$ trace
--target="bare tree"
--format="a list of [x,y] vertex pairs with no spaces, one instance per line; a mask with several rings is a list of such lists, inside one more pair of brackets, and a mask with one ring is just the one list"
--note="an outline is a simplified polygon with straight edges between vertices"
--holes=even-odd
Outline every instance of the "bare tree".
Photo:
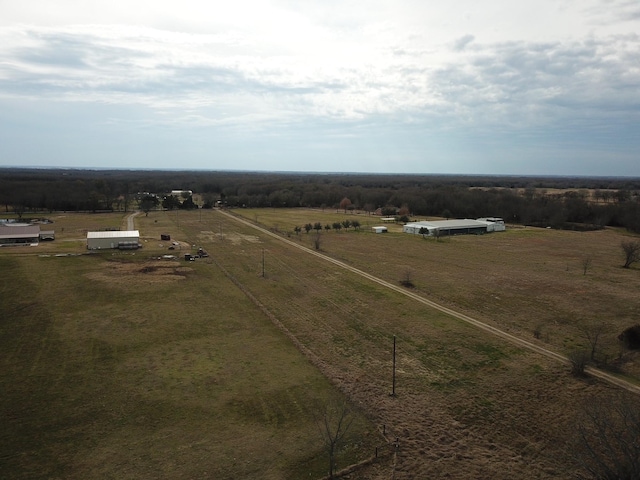
[[323,442],[325,448],[329,458],[329,478],[334,478],[336,467],[336,456],[342,441],[347,433],[354,419],[348,406],[345,400],[340,401],[334,400],[330,400],[324,407],[322,415],[318,422],[318,425]]
[[585,371],[589,358],[588,353],[582,350],[577,350],[569,353],[568,357],[571,364],[571,374],[577,377],[581,377],[585,375]]
[[340,202],[339,207],[344,210],[345,214],[347,210],[352,204],[352,203],[350,199],[346,197],[344,197]]
[[407,267],[400,281],[400,284],[406,287],[410,287],[410,288],[414,287],[413,278],[413,271],[409,268]]
[[621,243],[621,247],[624,253],[625,257],[625,262],[622,268],[628,268],[634,263],[640,260],[640,241],[636,240],[623,240]]
[[638,398],[629,394],[620,394],[611,397],[591,399],[584,407],[576,429],[578,436],[574,452],[577,460],[589,474],[589,478],[606,480],[613,479],[628,480],[640,478],[640,405]]
[[602,334],[606,332],[609,326],[604,323],[599,323],[593,324],[586,325],[580,328],[582,334],[586,339],[590,346],[590,360],[594,361],[598,346],[598,343],[602,335]]

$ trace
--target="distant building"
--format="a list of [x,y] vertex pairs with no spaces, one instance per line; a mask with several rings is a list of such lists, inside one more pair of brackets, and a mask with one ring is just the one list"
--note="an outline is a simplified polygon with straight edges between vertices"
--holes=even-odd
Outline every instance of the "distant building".
[[408,223],[403,226],[403,233],[418,234],[432,236],[445,236],[467,234],[480,234],[505,230],[505,225],[503,219],[492,217],[477,219],[479,220],[464,219],[433,221],[424,221]]
[[387,233],[388,230],[386,226],[373,226],[371,230],[375,233]]
[[172,190],[170,194],[171,195],[180,198],[182,198],[183,193],[186,193],[188,197],[189,196],[192,196],[193,194],[192,190]]
[[139,240],[139,233],[138,229],[133,231],[109,231],[87,232],[87,249],[91,250],[110,249],[136,249],[141,247]]
[[0,246],[37,246],[40,239],[40,227],[41,226],[21,223],[0,223]]

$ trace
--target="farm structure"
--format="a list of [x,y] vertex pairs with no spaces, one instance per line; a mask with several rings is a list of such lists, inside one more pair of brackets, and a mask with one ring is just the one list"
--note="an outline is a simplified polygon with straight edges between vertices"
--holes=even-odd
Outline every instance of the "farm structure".
[[467,234],[481,234],[505,230],[505,225],[503,219],[492,217],[488,217],[475,220],[469,219],[442,220],[440,221],[424,221],[408,223],[403,226],[403,233],[418,234],[428,236],[445,236]]
[[386,233],[388,230],[386,226],[373,226],[371,230],[375,233]]
[[40,239],[40,226],[21,223],[10,223],[6,224],[2,223],[0,226],[0,246],[37,246]]
[[141,247],[139,240],[139,230],[134,230],[132,231],[107,231],[87,232],[87,249],[91,250],[108,249],[136,249]]

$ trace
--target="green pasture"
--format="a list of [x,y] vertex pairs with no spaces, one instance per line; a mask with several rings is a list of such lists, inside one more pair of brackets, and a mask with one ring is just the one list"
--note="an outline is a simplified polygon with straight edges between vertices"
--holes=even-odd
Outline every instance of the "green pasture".
[[[206,263],[192,263],[173,279],[158,281],[145,277],[152,249],[59,257],[51,255],[60,244],[64,251],[85,222],[92,229],[99,225],[120,224],[121,216],[68,219],[57,240],[32,249],[7,249],[0,252],[0,269],[7,280],[0,287],[0,346],[2,350],[0,411],[4,414],[0,470],[5,478],[319,478],[326,474],[328,461],[316,423],[326,401],[341,396],[328,381],[218,268]],[[381,438],[358,412],[337,464],[343,466],[368,458]],[[62,229],[62,219],[52,226]],[[76,253],[86,253],[80,244]],[[154,246],[156,254],[165,247]]]

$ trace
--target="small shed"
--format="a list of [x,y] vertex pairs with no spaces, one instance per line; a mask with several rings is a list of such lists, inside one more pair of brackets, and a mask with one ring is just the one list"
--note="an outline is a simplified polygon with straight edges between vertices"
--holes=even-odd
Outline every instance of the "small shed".
[[388,230],[386,226],[373,226],[372,229],[373,232],[378,234],[379,233],[387,233]]
[[40,241],[51,241],[55,240],[55,231],[53,230],[40,230],[39,237]]
[[132,231],[107,231],[87,232],[87,249],[91,250],[110,249],[136,249],[141,247],[139,240],[139,230],[134,230]]

